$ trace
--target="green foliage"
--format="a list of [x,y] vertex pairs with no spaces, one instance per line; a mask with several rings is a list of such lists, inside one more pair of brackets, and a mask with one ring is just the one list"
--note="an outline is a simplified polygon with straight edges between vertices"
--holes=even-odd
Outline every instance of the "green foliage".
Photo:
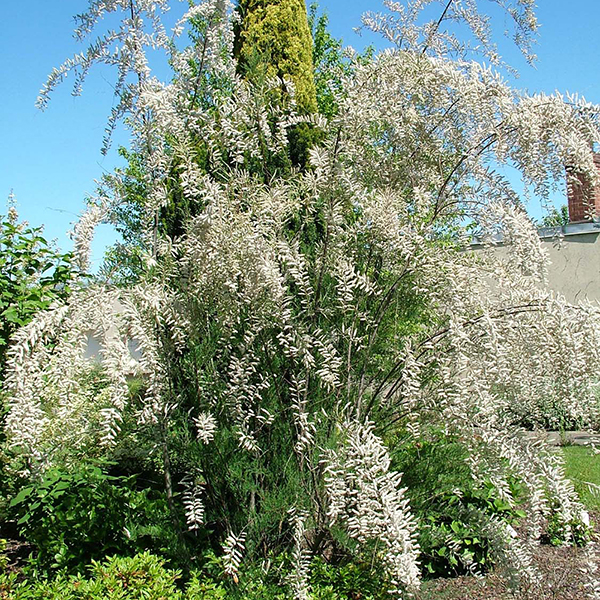
[[300,123],[290,128],[288,133],[289,151],[292,164],[303,169],[307,166],[309,158],[309,151],[311,148],[324,140],[325,136],[324,132],[318,128],[306,123]]
[[[587,509],[596,510],[600,507],[600,480],[599,457],[592,452],[589,448],[581,446],[568,446],[561,449],[565,460],[564,467],[566,476],[572,483],[582,503]],[[589,516],[584,510],[579,514],[575,513],[568,519],[558,510],[556,505],[551,500],[551,511],[545,536],[545,540],[552,545],[558,546],[568,544],[573,544],[577,546],[584,546],[590,541],[593,528],[590,524]]]
[[154,216],[148,214],[145,205],[148,194],[148,187],[142,162],[139,155],[120,146],[118,153],[127,162],[125,167],[117,168],[114,177],[105,176],[106,183],[117,186],[120,196],[127,200],[112,207],[110,219],[123,241],[108,248],[98,275],[100,280],[124,286],[137,282],[144,270],[143,255],[151,252],[146,232],[153,226],[149,222]]
[[275,77],[282,81],[282,90],[285,94],[283,83],[284,78],[290,78],[294,84],[296,101],[301,112],[309,113],[316,112],[317,106],[312,57],[312,44],[304,0],[241,0],[238,7],[241,19],[241,24],[236,32],[235,53],[242,69],[258,54],[267,67],[266,73],[268,77]]
[[226,600],[231,597],[223,586],[223,584],[206,578],[196,573],[194,573],[186,588],[186,600]]
[[511,505],[500,497],[492,484],[476,485],[466,461],[469,455],[467,449],[458,439],[447,437],[441,432],[432,431],[419,442],[397,445],[394,454],[397,469],[403,472],[403,485],[407,486],[407,491],[413,511],[420,521],[419,534],[419,543],[421,550],[421,564],[424,577],[453,576],[471,572],[485,572],[494,564],[493,540],[485,526],[491,517],[515,526],[526,514],[517,507],[522,500],[522,488],[517,481],[513,481],[511,490],[514,501]]
[[5,395],[0,393],[0,481],[4,482],[0,489],[0,531],[4,529],[3,525],[7,519],[7,505],[11,496],[10,495],[14,490],[14,486],[16,482],[14,478],[9,477],[7,471],[10,463],[10,459],[5,449],[6,442],[5,425],[5,420],[8,413],[8,408]]
[[126,482],[105,473],[100,467],[82,464],[71,472],[54,469],[47,472],[41,482],[23,487],[10,504],[16,511],[17,523],[24,538],[35,546],[37,551],[33,564],[40,569],[80,568],[93,558],[97,558],[111,552],[126,552],[130,544],[124,529],[133,508],[134,497]]
[[545,215],[542,218],[539,224],[542,227],[561,227],[569,224],[570,220],[569,221],[568,205],[563,205],[558,208],[554,207]]
[[422,552],[422,566],[425,577],[449,577],[472,572],[485,572],[493,563],[491,557],[492,545],[485,535],[480,532],[479,524],[471,517],[467,511],[459,510],[454,518],[446,515],[430,516],[427,523],[423,525],[420,541],[423,545]]
[[75,270],[70,253],[62,254],[43,238],[43,227],[30,227],[25,223],[18,223],[15,212],[0,220],[0,375],[4,371],[6,352],[10,337],[17,328],[28,323],[36,313],[49,307],[54,300],[66,298],[70,292],[70,284],[73,279]]
[[125,555],[148,549],[163,556],[174,565],[189,570],[190,551],[207,541],[202,531],[196,535],[182,535],[183,514],[173,514],[166,497],[161,473],[148,469],[148,463],[136,462],[121,453],[121,464],[100,462],[100,466],[78,461],[70,470],[54,468],[45,473],[41,481],[22,488],[12,501],[11,510],[22,537],[36,549],[29,561],[30,568],[47,573],[57,570],[80,571],[91,559],[98,559],[110,553]]
[[[209,575],[210,567],[205,561],[203,570],[193,572],[186,581],[181,572],[167,567],[163,559],[146,552],[129,557],[112,556],[97,562],[93,561],[87,569],[89,575],[78,574],[69,576],[62,573],[51,579],[27,578],[14,573],[0,573],[0,598],[14,600],[244,600],[286,600],[290,597],[288,586],[284,583],[290,568],[287,560],[277,559],[265,570],[253,567],[245,571],[238,582],[219,580],[218,576]],[[313,562],[309,587],[309,600],[346,600],[350,598],[360,598],[364,600],[388,600],[394,597],[386,591],[389,585],[380,572],[367,564],[349,563],[335,566],[320,560]]]
[[593,531],[589,524],[584,522],[581,518],[575,517],[568,521],[565,521],[558,512],[553,512],[548,521],[546,536],[547,542],[554,546],[561,546],[567,544],[572,544],[576,546],[586,546],[590,540]]
[[[183,600],[183,596],[176,583],[180,576],[180,572],[165,568],[164,560],[148,553],[144,553],[131,557],[110,557],[101,562],[92,562],[89,577],[60,575],[52,580],[17,581],[15,576],[0,576],[0,589],[5,595],[0,597],[15,600],[175,600]],[[212,600],[217,596],[199,595],[189,600]]]
[[[31,564],[41,570],[66,568],[70,570],[79,569],[91,559],[100,557],[111,552],[130,553],[141,540],[148,543],[148,539],[140,540],[148,528],[148,508],[160,513],[160,504],[148,501],[146,493],[136,492],[132,486],[132,478],[122,478],[109,475],[98,467],[82,464],[71,472],[54,469],[48,472],[40,483],[24,487],[12,501],[12,506],[16,513],[21,533],[27,541],[34,544],[36,552]],[[132,535],[130,528],[136,535]]]
[[[344,96],[344,89],[342,78],[351,74],[353,68],[349,60],[344,57],[342,40],[334,38],[328,30],[329,19],[326,13],[318,15],[318,3],[312,3],[309,8],[308,17],[308,22],[313,42],[313,58],[316,99],[319,113],[329,118],[338,113],[338,100]],[[356,57],[358,61],[364,63],[370,61],[374,54],[373,46],[368,46],[364,52]]]
[[[99,598],[137,598],[152,599],[171,598],[175,599],[180,598],[181,594],[175,584],[180,577],[180,572],[165,568],[164,560],[147,553],[143,553],[130,558],[116,557],[109,558],[101,563],[92,563],[91,577],[87,585]],[[78,580],[74,579],[73,588]],[[86,588],[86,583],[82,583],[82,587]]]
[[6,553],[7,545],[7,540],[0,538],[0,572],[3,572],[6,568],[8,564],[8,556]]
[[328,563],[323,560],[314,560],[311,565],[311,572],[310,583],[314,600],[340,600],[348,598],[361,598],[361,600],[391,600],[394,596],[387,591],[392,586],[386,579],[383,571],[366,562],[361,563],[355,562],[348,562],[337,565]]
[[328,19],[327,14],[317,15],[318,5],[314,3],[309,6],[308,21],[313,41],[313,60],[315,75],[316,98],[319,112],[328,117],[335,115],[338,108],[336,95],[341,94],[343,89],[341,76],[349,69],[342,56],[342,42],[331,35],[327,29]]
[[[153,240],[149,238],[148,232],[155,230],[155,234],[174,239],[184,234],[184,224],[197,213],[200,207],[184,195],[179,182],[178,174],[180,167],[175,161],[170,167],[170,175],[167,180],[169,202],[157,212],[149,211],[146,204],[149,193],[147,178],[141,155],[120,146],[119,155],[127,162],[125,167],[117,168],[115,176],[105,176],[105,183],[118,189],[119,196],[127,200],[112,207],[110,218],[123,241],[115,244],[108,249],[98,276],[99,280],[126,287],[139,281],[146,270],[144,257],[152,254],[153,250],[152,246]],[[202,173],[207,169],[207,151],[205,143],[201,140],[196,140],[194,160]]]

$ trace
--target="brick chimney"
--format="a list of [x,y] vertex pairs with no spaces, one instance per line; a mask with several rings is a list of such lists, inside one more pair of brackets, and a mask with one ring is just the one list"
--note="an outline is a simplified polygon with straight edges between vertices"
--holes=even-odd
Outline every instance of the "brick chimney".
[[[567,168],[567,190],[569,221],[570,223],[589,222],[600,216],[600,187],[593,187],[591,183],[581,174],[575,173]],[[593,158],[596,168],[600,173],[600,154],[594,154]]]

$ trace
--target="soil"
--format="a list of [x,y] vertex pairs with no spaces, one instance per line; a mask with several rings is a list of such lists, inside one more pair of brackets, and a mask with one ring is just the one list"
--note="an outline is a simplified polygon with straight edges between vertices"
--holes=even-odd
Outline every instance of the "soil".
[[[442,578],[426,582],[416,596],[416,600],[586,600],[591,597],[586,586],[590,581],[587,564],[589,553],[587,549],[567,546],[555,547],[548,545],[540,545],[536,550],[534,561],[541,575],[541,582],[539,586],[519,589],[512,589],[500,572],[493,572],[481,578],[465,576],[449,579]],[[600,512],[589,516],[596,527],[592,538],[596,543],[600,542]],[[600,579],[600,560],[596,554],[598,570],[596,576]]]

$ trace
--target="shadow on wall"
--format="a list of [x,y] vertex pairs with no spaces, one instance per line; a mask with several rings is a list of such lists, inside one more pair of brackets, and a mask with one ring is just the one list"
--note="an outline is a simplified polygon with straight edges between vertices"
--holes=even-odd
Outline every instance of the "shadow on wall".
[[[101,336],[98,336],[94,330],[90,329],[87,333],[86,345],[84,352],[84,357],[97,364],[101,362],[102,347],[101,342]],[[142,356],[139,344],[135,339],[127,339],[126,341],[131,359],[131,372],[136,371],[136,366]],[[112,312],[116,315],[122,312],[124,308],[120,302],[115,301],[112,306]],[[108,338],[117,336],[117,328],[111,327],[106,334]]]
[[[101,359],[101,345],[93,330],[89,330],[87,334],[85,357],[96,363],[100,363]],[[127,345],[133,361],[138,362],[141,357],[141,351],[139,348],[139,344],[134,340],[127,340]]]

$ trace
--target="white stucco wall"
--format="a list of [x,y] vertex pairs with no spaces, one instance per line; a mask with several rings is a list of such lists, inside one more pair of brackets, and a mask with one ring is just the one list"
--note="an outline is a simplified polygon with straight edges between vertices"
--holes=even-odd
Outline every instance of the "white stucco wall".
[[568,301],[574,302],[585,299],[600,301],[600,223],[584,223],[586,224],[569,225],[562,228],[560,237],[556,236],[556,230],[546,229],[540,230],[543,246],[548,251],[550,262],[548,273],[548,284],[549,288],[565,296]]
[[[543,247],[547,250],[550,262],[548,270],[548,288],[562,295],[570,302],[574,303],[586,299],[592,301],[600,302],[600,223],[572,224],[562,227],[540,229],[539,232]],[[498,244],[494,250],[501,256],[511,250],[502,244],[501,240],[497,240]],[[477,250],[481,248],[480,243],[473,243],[472,249]],[[491,289],[494,289],[494,282],[490,281]]]

